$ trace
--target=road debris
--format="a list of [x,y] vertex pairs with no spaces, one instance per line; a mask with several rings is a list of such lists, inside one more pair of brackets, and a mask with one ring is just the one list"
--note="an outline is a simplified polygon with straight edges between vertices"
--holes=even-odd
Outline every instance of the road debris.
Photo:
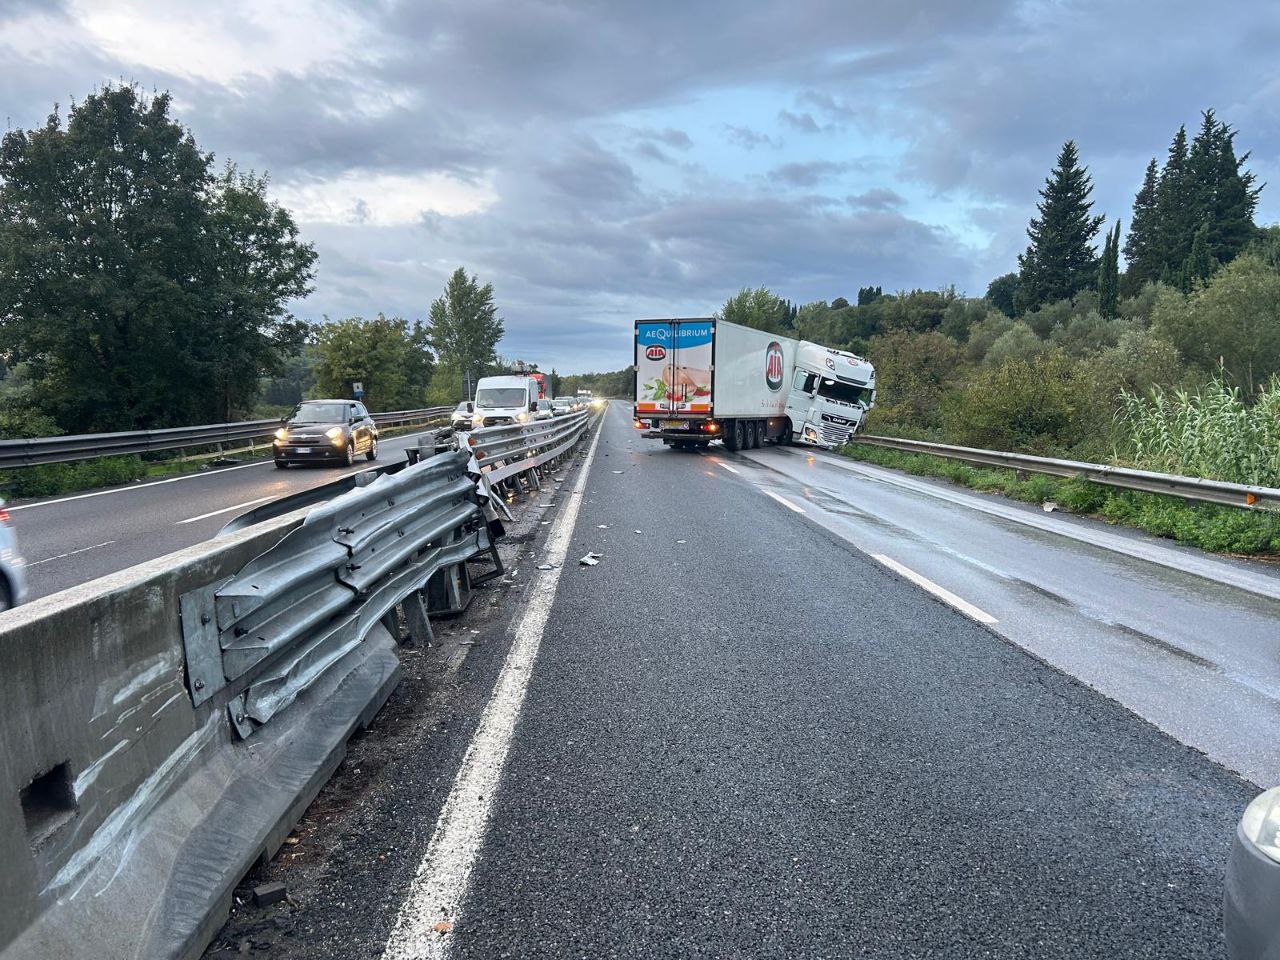
[[269,882],[253,887],[253,901],[256,906],[261,907],[271,905],[285,900],[287,896],[287,889],[285,884],[280,882]]
[[579,564],[587,566],[593,566],[598,565],[600,558],[604,555],[594,552],[589,552],[579,559]]
[[1053,501],[1046,501],[1042,503],[1042,508],[1046,513],[1058,511],[1059,507],[1059,504]]

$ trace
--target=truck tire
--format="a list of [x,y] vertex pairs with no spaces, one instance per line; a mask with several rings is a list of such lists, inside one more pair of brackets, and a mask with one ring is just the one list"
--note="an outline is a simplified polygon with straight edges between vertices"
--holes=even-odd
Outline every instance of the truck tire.
[[794,432],[789,419],[787,419],[784,424],[777,440],[778,446],[784,446],[791,445],[793,441]]
[[749,450],[758,446],[757,437],[757,425],[755,421],[746,421],[744,425],[744,438],[743,449]]
[[753,433],[753,448],[758,449],[762,447],[767,434],[767,421],[755,421]]
[[737,451],[743,448],[743,428],[741,420],[734,420],[724,424],[723,430],[723,442],[726,449],[733,451]]

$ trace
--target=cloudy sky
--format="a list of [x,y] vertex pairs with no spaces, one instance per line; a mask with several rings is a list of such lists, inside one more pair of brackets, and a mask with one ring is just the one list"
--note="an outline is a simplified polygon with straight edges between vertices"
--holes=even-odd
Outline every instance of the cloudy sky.
[[10,126],[38,125],[51,109],[114,79],[174,93],[177,115],[217,157],[270,173],[276,197],[292,209],[320,253],[316,291],[296,309],[308,319],[384,312],[419,318],[459,264],[493,284],[509,331],[502,352],[566,372],[618,368],[629,362],[629,323],[637,316],[706,314],[741,286],[763,284],[796,302],[854,296],[861,284],[892,289],[948,285],[979,295],[993,276],[1013,268],[1037,189],[1064,138],[1075,138],[1095,178],[1098,210],[1126,219],[1146,161],[1208,105],[1237,127],[1266,189],[1259,220],[1280,219],[1280,9],[1272,2],[1005,0],[793,0],[787,4],[685,0],[331,2],[327,0],[0,0],[0,106]]

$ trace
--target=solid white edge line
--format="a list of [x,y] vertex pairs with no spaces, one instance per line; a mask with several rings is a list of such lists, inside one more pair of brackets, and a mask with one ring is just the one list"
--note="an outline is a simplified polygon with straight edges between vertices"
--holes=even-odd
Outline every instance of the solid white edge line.
[[780,495],[768,490],[761,490],[766,494],[789,509],[797,513],[804,514],[805,510]]
[[271,494],[266,496],[257,498],[227,507],[175,522],[179,524],[188,524],[261,503],[277,498],[275,494]]
[[731,465],[719,460],[713,461],[719,466],[735,474],[739,474],[742,472]]
[[[482,844],[528,684],[568,552],[584,490],[604,426],[603,418],[570,495],[548,538],[543,560],[553,569],[541,572],[526,595],[525,610],[515,626],[512,645],[441,812],[426,852],[401,907],[383,953],[384,960],[439,960],[447,955],[452,927],[458,922],[471,875]],[[437,931],[437,924],[449,925]]]
[[922,575],[883,554],[870,554],[876,561],[909,580],[970,618],[987,625],[995,624],[999,621],[993,616],[935,583]]

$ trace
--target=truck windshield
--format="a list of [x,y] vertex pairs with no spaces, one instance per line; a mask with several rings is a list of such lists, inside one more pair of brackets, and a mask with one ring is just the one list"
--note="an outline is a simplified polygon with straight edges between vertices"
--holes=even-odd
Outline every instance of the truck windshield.
[[492,409],[499,408],[524,407],[527,402],[527,391],[518,387],[510,387],[508,388],[486,388],[478,390],[475,402],[478,408]]
[[818,391],[819,396],[850,404],[865,403],[869,402],[871,394],[869,389],[842,382],[823,378],[820,383]]

